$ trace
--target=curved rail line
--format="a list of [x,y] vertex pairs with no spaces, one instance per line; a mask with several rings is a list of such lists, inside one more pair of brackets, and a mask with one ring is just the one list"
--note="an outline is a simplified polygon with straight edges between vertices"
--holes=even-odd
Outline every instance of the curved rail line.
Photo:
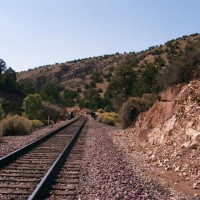
[[81,131],[84,126],[86,121],[86,117],[81,116],[81,117],[76,119],[69,124],[57,130],[52,132],[40,139],[21,149],[0,159],[0,199],[40,199],[49,186],[49,184],[54,175],[69,154]]

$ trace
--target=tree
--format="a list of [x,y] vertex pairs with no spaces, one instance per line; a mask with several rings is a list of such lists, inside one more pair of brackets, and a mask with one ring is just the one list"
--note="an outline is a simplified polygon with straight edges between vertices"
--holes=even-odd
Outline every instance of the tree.
[[153,94],[143,94],[142,97],[131,97],[122,105],[121,112],[121,120],[122,128],[126,128],[133,123],[136,118],[137,118],[138,114],[147,110],[151,107],[157,98],[157,95]]
[[157,92],[157,82],[158,70],[156,66],[152,64],[147,64],[144,70],[141,74],[141,76],[137,78],[137,82],[136,80],[133,84],[131,95],[137,97],[141,97],[144,93],[148,93]]
[[70,106],[74,106],[78,101],[80,98],[80,96],[78,92],[76,91],[65,89],[63,93],[63,96],[62,96],[65,103],[65,105],[69,107]]
[[34,120],[34,119],[41,120],[43,119],[42,101],[42,99],[40,95],[38,94],[30,94],[24,99],[23,104],[23,108],[25,112],[25,114],[29,119]]
[[[133,84],[136,80],[136,76],[137,77],[134,71],[133,70],[131,65],[125,64],[126,65],[122,65],[117,68],[108,86],[107,90],[104,97],[111,98],[115,105],[114,106],[115,110],[119,108],[121,104],[127,100],[131,95],[131,92],[133,88]],[[115,101],[115,100],[117,96],[117,101]]]
[[92,79],[94,83],[102,83],[103,82],[102,73],[103,72],[95,71],[94,71],[91,76],[91,80]]
[[61,103],[61,99],[60,92],[61,88],[56,84],[52,82],[46,82],[46,84],[42,86],[42,87],[40,91],[41,97],[45,100],[49,101],[49,102],[58,104]]
[[82,108],[88,108],[96,110],[97,109],[101,108],[102,104],[102,100],[98,92],[98,91],[93,88],[88,88],[90,89],[85,90],[83,94],[84,94],[84,98],[82,98],[79,102],[79,106]]
[[20,87],[24,94],[28,95],[29,94],[34,94],[36,91],[36,89],[32,82],[29,80],[24,80],[19,83]]
[[12,89],[16,89],[17,87],[16,77],[16,73],[13,69],[9,67],[7,70],[6,69],[2,75],[1,74],[0,81],[0,86],[4,88]]
[[148,64],[145,69],[142,73],[142,76],[141,77],[146,85],[147,91],[145,92],[153,92],[155,84],[156,84],[156,78],[158,73],[158,69],[152,64]]
[[6,64],[4,60],[2,59],[0,59],[0,75],[2,75],[2,74],[6,69]]
[[18,85],[16,81],[16,73],[13,69],[9,67],[9,68],[5,70],[3,74],[1,74],[0,79],[0,87],[7,89],[18,89]]

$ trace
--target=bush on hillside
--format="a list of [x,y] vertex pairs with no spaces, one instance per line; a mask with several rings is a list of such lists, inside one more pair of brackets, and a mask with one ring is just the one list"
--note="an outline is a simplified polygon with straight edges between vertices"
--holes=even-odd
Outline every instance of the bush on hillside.
[[76,91],[71,90],[67,89],[65,89],[62,96],[63,101],[65,106],[70,107],[72,107],[76,105],[76,102],[78,102],[80,98],[80,96],[78,92]]
[[98,121],[102,123],[110,125],[115,126],[115,122],[113,118],[108,115],[104,113],[104,114],[99,115],[98,117]]
[[103,75],[101,71],[94,71],[91,76],[90,78],[91,78],[94,83],[102,83],[103,81],[102,75],[103,77]]
[[46,120],[42,120],[43,123],[45,123],[45,125],[48,125],[48,118],[54,122],[56,122],[60,120],[66,120],[66,114],[67,114],[65,109],[56,105],[50,104],[52,103],[43,101],[42,103],[42,107],[44,118]]
[[121,124],[123,129],[124,129],[131,125],[131,122],[132,124],[134,120],[135,121],[139,113],[143,112],[150,108],[153,104],[155,101],[157,97],[157,95],[151,94],[143,94],[143,95],[141,98],[137,97],[132,97],[127,100],[122,106],[121,113]]
[[25,112],[25,115],[31,120],[37,119],[38,120],[42,120],[44,117],[43,116],[42,103],[42,99],[40,95],[38,94],[30,94],[24,99],[23,104],[23,108]]
[[97,113],[98,113],[98,121],[102,123],[110,125],[115,126],[116,124],[119,120],[119,115],[114,112],[105,112],[103,109],[99,109]]
[[48,101],[54,104],[62,104],[62,99],[60,93],[63,89],[61,86],[52,81],[52,82],[47,81],[41,88],[40,93],[41,96],[43,100]]
[[108,112],[108,115],[112,118],[113,118],[115,122],[119,122],[119,115],[117,113],[113,112]]
[[11,116],[8,116],[0,122],[0,135],[14,135],[12,136],[20,135],[24,135],[28,134],[31,130],[31,123],[27,118],[19,116],[20,115],[15,115]]
[[34,128],[40,128],[44,126],[44,123],[40,122],[42,121],[36,120],[31,120],[31,126]]
[[89,89],[85,90],[83,94],[84,96],[78,103],[80,108],[88,108],[92,110],[96,110],[102,107],[102,104],[104,104],[103,100],[100,96],[97,90],[93,88],[90,87]]

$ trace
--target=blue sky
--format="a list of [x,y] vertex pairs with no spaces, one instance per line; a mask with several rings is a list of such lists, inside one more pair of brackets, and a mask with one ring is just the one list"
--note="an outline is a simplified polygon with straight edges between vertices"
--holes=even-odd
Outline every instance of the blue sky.
[[8,66],[13,68],[17,72],[44,65],[64,62],[80,58],[90,57],[121,52],[119,53],[144,50],[151,46],[162,44],[169,40],[194,33],[200,33],[199,18],[200,20],[200,1],[196,0],[70,0],[0,0],[0,58],[4,59]]

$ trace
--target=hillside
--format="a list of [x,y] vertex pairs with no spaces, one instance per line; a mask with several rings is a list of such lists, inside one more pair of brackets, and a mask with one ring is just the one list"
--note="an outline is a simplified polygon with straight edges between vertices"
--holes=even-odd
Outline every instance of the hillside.
[[[104,112],[115,115],[113,111],[117,111],[121,118],[121,123],[127,120],[123,130],[117,127],[105,126],[98,122],[100,114],[97,121],[88,115],[89,120],[87,145],[86,162],[85,172],[92,184],[97,181],[97,191],[101,189],[111,191],[115,186],[114,193],[120,188],[131,186],[127,191],[133,190],[132,185],[139,185],[137,191],[145,193],[142,199],[148,198],[152,199],[154,192],[158,193],[158,199],[199,199],[200,195],[200,116],[200,34],[194,34],[189,36],[185,36],[167,42],[163,45],[152,47],[145,51],[111,55],[107,55],[40,67],[16,74],[19,83],[30,81],[35,87],[35,91],[47,98],[45,103],[47,116],[53,119],[57,109],[56,104],[66,107],[70,101],[76,99],[74,107],[67,108],[68,112],[78,110],[85,114],[100,108]],[[179,198],[160,198],[164,191],[151,188],[157,182],[165,188],[182,193]],[[147,184],[143,181],[130,182],[134,175],[130,173],[133,168],[135,173],[148,180]],[[52,91],[58,91],[51,96],[62,96],[62,101],[48,101]],[[104,91],[99,93],[107,98],[97,98],[95,91],[101,88]],[[60,113],[65,117],[67,113],[62,110],[57,112],[57,116],[53,121],[58,121]],[[85,101],[84,106],[79,110],[77,103]],[[85,191],[97,193],[93,187]],[[111,102],[113,110],[105,109]],[[47,82],[53,82],[61,87],[55,87]],[[6,95],[0,90],[0,100]],[[79,92],[79,96],[71,91],[71,90]],[[143,184],[149,190],[143,190]],[[6,97],[14,100],[15,96]],[[182,194],[189,198],[181,198]],[[92,108],[88,107],[95,102]],[[124,189],[123,194],[128,195]],[[119,156],[115,150],[119,150]],[[104,188],[98,186],[104,184]],[[47,83],[46,88],[42,87]]]
[[[162,83],[162,87],[166,87],[164,86],[167,85],[165,78],[167,77],[162,77],[163,74],[167,74],[171,70],[177,66],[180,62],[184,62],[184,58],[191,59],[191,62],[195,62],[194,51],[198,54],[197,47],[199,51],[200,35],[198,34],[193,34],[189,36],[184,36],[167,42],[163,45],[153,47],[149,47],[147,50],[135,53],[135,52],[126,53],[122,54],[117,53],[113,55],[107,55],[96,57],[76,60],[64,63],[58,63],[51,65],[41,66],[37,68],[22,72],[17,74],[17,78],[18,82],[29,80],[34,83],[35,87],[40,87],[47,81],[52,81],[66,88],[74,90],[78,90],[83,92],[85,90],[84,86],[94,81],[91,74],[99,73],[95,76],[101,76],[101,80],[96,82],[96,89],[101,88],[103,91],[102,96],[104,94],[112,76],[114,75],[114,72],[117,67],[125,63],[131,65],[133,70],[139,75],[150,64],[152,64],[158,68],[160,72],[160,78],[159,82]],[[174,77],[172,76],[169,81],[173,82]]]
[[140,114],[134,124],[130,128],[112,135],[114,143],[124,152],[128,160],[133,160],[134,165],[136,163],[145,167],[144,173],[149,177],[159,180],[162,184],[175,190],[192,196],[200,196],[200,146],[200,117],[199,119],[200,111],[200,94],[199,90],[200,86],[200,81],[196,80],[189,83],[190,84],[185,84],[174,86],[170,88],[161,94],[161,98],[155,102],[153,106],[147,111]]

